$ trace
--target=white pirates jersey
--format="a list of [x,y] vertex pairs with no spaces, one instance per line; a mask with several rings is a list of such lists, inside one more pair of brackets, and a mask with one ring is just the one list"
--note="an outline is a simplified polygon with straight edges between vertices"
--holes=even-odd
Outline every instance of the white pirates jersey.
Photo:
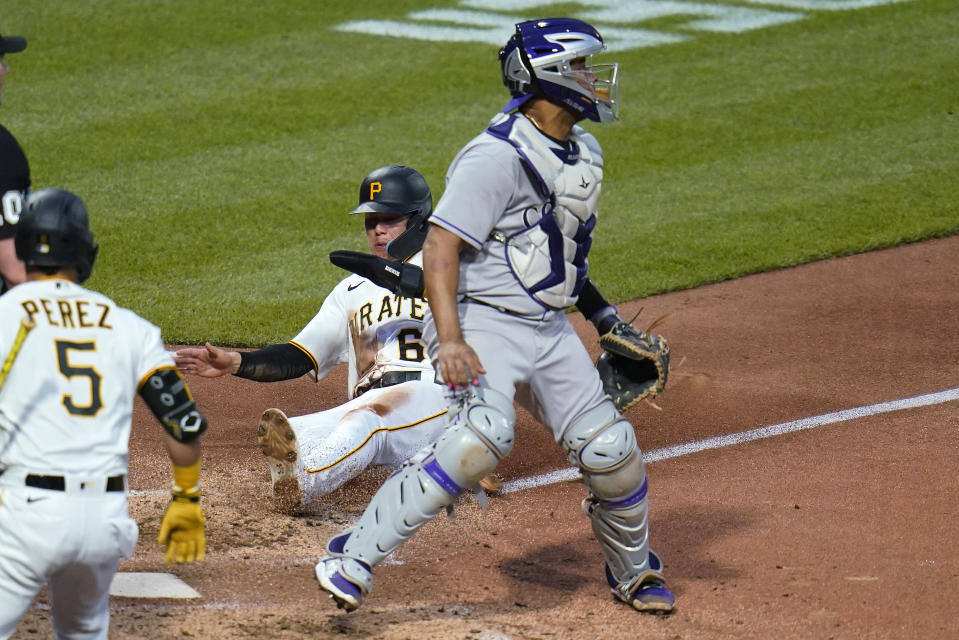
[[433,371],[422,341],[422,321],[428,305],[424,299],[404,297],[391,292],[358,275],[351,275],[339,282],[324,301],[315,317],[290,342],[308,354],[314,360],[316,380],[325,376],[333,365],[349,362],[349,398],[354,398],[385,373],[395,371],[422,371],[422,379],[432,381]]
[[142,382],[157,369],[175,366],[164,346],[159,329],[133,312],[117,306],[110,298],[64,279],[52,278],[20,284],[0,297],[0,360],[5,360],[17,336],[21,319],[27,317],[36,323],[25,339],[0,393],[0,468],[24,467],[33,473],[114,475],[127,472],[129,438],[134,398]]

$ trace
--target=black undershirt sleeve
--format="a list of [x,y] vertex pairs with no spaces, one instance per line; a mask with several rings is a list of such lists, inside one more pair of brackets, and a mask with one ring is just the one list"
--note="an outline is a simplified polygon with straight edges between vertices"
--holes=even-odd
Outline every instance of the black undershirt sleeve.
[[621,320],[615,307],[608,303],[589,278],[587,277],[577,300],[576,307],[588,320],[593,323],[600,335],[607,333],[615,323]]
[[268,346],[252,352],[241,352],[241,364],[235,375],[247,379],[265,382],[281,381],[297,378],[316,368],[313,361],[303,350],[289,343]]

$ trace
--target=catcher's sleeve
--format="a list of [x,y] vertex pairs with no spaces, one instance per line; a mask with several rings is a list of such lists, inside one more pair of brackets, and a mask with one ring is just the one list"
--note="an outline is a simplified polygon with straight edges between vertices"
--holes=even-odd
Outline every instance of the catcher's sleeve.
[[576,303],[577,309],[594,325],[601,336],[609,332],[616,323],[622,321],[616,308],[607,301],[587,276]]
[[399,295],[416,298],[423,298],[425,287],[422,269],[418,266],[410,263],[391,261],[372,255],[354,251],[339,250],[329,253],[330,260],[333,264],[339,267],[368,279],[377,285]]

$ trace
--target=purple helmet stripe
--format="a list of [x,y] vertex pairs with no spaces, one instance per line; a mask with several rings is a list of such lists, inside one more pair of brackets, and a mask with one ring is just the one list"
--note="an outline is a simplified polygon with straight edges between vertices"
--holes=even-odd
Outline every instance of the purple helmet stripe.
[[[573,18],[548,18],[517,23],[513,34],[499,53],[502,80],[514,98],[502,111],[507,113],[522,104],[521,100],[533,96],[544,96],[571,109],[576,114],[600,122],[616,119],[618,106],[616,100],[617,64],[591,65],[588,58],[605,50],[606,46],[601,34],[588,23]],[[589,66],[581,68],[591,80],[574,77],[572,61],[585,57]],[[603,87],[603,98],[596,89],[597,85]]]

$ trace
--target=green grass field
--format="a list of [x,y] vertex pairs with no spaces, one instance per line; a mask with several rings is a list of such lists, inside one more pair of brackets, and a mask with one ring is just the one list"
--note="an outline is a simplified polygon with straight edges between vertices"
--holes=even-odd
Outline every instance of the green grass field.
[[[8,57],[11,64],[0,119],[19,139],[32,165],[34,189],[55,185],[75,191],[86,200],[101,250],[90,284],[161,326],[167,342],[255,346],[287,340],[312,317],[329,288],[345,275],[326,258],[333,249],[365,249],[361,219],[348,216],[364,174],[393,161],[414,166],[426,176],[438,198],[449,160],[509,98],[500,82],[495,45],[415,40],[335,31],[343,21],[373,18],[405,21],[416,10],[465,8],[452,0],[342,2],[218,0],[46,0],[3,7],[0,32],[28,37],[28,50]],[[692,36],[681,43],[609,53],[621,66],[621,122],[587,125],[604,145],[608,168],[590,273],[611,300],[619,301],[816,260],[959,232],[959,6],[952,0],[915,0],[847,11],[806,11],[802,21],[739,33],[693,31],[675,16],[627,26]],[[518,19],[583,11],[578,3],[544,4],[538,14],[498,11]]]

